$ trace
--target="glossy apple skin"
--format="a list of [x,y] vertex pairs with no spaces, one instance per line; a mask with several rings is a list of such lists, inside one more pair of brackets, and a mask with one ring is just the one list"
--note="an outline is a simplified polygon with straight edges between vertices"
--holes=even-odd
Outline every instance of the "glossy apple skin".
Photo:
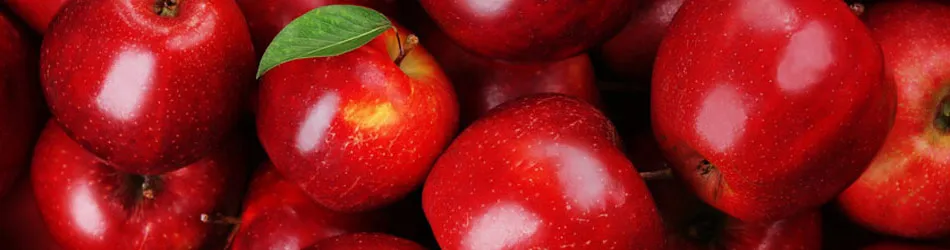
[[156,249],[216,248],[222,246],[227,237],[228,227],[201,221],[201,214],[235,215],[246,178],[246,154],[240,147],[240,143],[232,143],[201,160],[178,170],[153,177],[160,178],[152,200],[143,196],[141,182],[135,182],[136,176],[119,172],[110,165],[87,151],[74,141],[55,123],[50,122],[44,131],[36,148],[32,169],[32,179],[38,205],[46,223],[57,242],[67,249],[130,249],[144,247]]
[[36,31],[40,33],[45,33],[50,23],[61,8],[68,0],[5,0],[6,5],[7,5],[31,27]]
[[882,81],[882,60],[879,49],[864,26],[843,1],[825,0],[791,1],[716,0],[712,1],[688,1],[678,12],[659,51],[652,86],[652,119],[655,136],[676,171],[704,201],[734,217],[747,221],[772,221],[815,208],[829,201],[860,175],[880,147],[892,123],[895,103],[892,87]]
[[576,56],[608,39],[617,33],[629,18],[632,5],[639,4],[639,0],[589,0],[585,1],[565,0],[519,0],[497,1],[473,0],[421,0],[422,5],[437,24],[457,43],[468,50],[485,57],[515,61],[554,61]]
[[456,132],[458,120],[458,104],[449,81],[431,56],[420,45],[411,51],[399,67],[393,61],[399,51],[394,31],[389,30],[365,46],[340,56],[290,61],[275,68],[262,77],[262,82],[257,122],[261,142],[279,172],[298,185],[321,205],[334,210],[351,212],[371,210],[395,202],[420,185],[434,162]]
[[384,234],[376,233],[359,233],[343,235],[320,241],[319,243],[305,249],[310,250],[424,250],[424,248],[418,244],[408,240]]
[[886,80],[892,82],[896,87],[898,106],[894,126],[880,151],[863,175],[843,193],[839,197],[839,204],[845,214],[858,223],[882,233],[914,238],[945,238],[950,235],[950,195],[946,192],[950,187],[950,175],[943,173],[950,169],[950,134],[934,125],[934,119],[940,111],[942,99],[950,95],[950,56],[950,32],[946,28],[950,23],[950,4],[938,1],[894,1],[873,5],[868,9],[866,22],[884,52]]
[[625,27],[615,36],[606,42],[595,51],[596,56],[603,64],[612,77],[627,82],[648,84],[652,73],[653,66],[659,47],[674,16],[685,0],[643,0],[641,4],[632,6],[633,12]]
[[244,201],[244,210],[241,217],[242,222],[231,248],[232,250],[249,249],[267,249],[286,248],[299,249],[310,246],[323,239],[348,233],[379,231],[382,214],[374,212],[349,214],[336,212],[323,207],[315,202],[295,184],[287,181],[275,170],[272,164],[266,163],[257,169]]
[[34,40],[24,27],[4,7],[0,6],[0,56],[0,81],[0,198],[12,186],[20,172],[29,166],[30,153],[42,126],[42,122],[46,117],[37,75],[37,48]]
[[[597,105],[599,101],[595,74],[588,55],[584,54],[553,62],[540,62],[516,63],[479,56],[466,51],[452,41],[427,18],[420,18],[417,27],[421,41],[439,63],[457,91],[459,100],[461,124],[469,124],[486,113],[491,109],[505,102],[525,96],[541,93],[559,93],[575,97]],[[426,17],[425,13],[420,10],[416,15]]]
[[16,250],[27,250],[31,249],[36,250],[54,250],[63,249],[54,240],[43,220],[35,199],[30,176],[23,176],[16,183],[10,193],[0,198],[0,219],[0,245],[7,249]]
[[247,20],[247,24],[253,38],[255,48],[259,57],[263,54],[267,47],[273,39],[285,26],[298,17],[318,7],[338,4],[357,5],[371,8],[379,11],[391,17],[395,15],[396,11],[396,2],[400,0],[235,0],[243,11]]
[[427,180],[423,192],[423,208],[440,246],[446,249],[544,249],[568,246],[577,249],[657,249],[663,246],[662,227],[654,204],[645,185],[630,163],[616,146],[619,139],[609,121],[591,104],[562,95],[542,94],[516,100],[503,104],[467,128],[438,160]]
[[177,17],[164,17],[151,12],[156,2],[152,0],[76,0],[68,3],[54,22],[44,40],[41,63],[43,85],[52,113],[67,132],[85,148],[113,164],[122,171],[143,174],[161,174],[195,162],[221,143],[225,135],[231,131],[241,111],[242,103],[253,84],[256,64],[252,45],[243,16],[235,3],[229,0],[197,0],[180,2]]

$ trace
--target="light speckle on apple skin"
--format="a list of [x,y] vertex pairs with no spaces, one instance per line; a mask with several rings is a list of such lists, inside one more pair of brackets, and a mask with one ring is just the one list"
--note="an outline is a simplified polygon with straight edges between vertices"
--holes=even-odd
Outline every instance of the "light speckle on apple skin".
[[[452,86],[432,57],[420,45],[411,51],[399,67],[392,61],[398,52],[394,31],[389,30],[363,47],[339,56],[291,61],[275,68],[263,76],[257,120],[258,136],[279,173],[299,185],[317,202],[333,210],[354,212],[371,210],[393,203],[421,185],[433,162],[457,132],[458,106]],[[330,120],[310,118],[332,114]],[[339,99],[332,102],[320,102],[327,97]],[[400,27],[402,37],[406,35],[406,29]],[[320,133],[312,133],[316,129],[326,130]],[[320,109],[332,109],[325,113]],[[314,120],[330,123],[310,122]]]
[[49,122],[41,137],[36,149],[31,173],[38,206],[54,238],[63,246],[70,249],[132,249],[144,246],[155,248],[184,249],[195,249],[218,246],[226,239],[228,228],[217,224],[205,223],[200,220],[200,214],[215,214],[234,215],[240,198],[235,195],[244,190],[245,173],[247,168],[245,148],[239,143],[231,143],[195,163],[174,171],[157,176],[160,180],[153,200],[140,198],[141,189],[132,182],[129,174],[118,172],[109,164],[85,150],[68,136],[55,122]]
[[596,108],[582,101],[560,95],[542,94],[505,103],[468,127],[439,159],[427,180],[423,192],[423,207],[440,245],[448,249],[471,249],[480,246],[496,249],[558,248],[568,246],[584,249],[659,249],[663,244],[662,228],[653,201],[636,171],[617,147],[618,139],[612,125]]
[[44,39],[41,55],[41,75],[46,98],[54,116],[69,134],[88,150],[113,163],[123,171],[144,174],[159,174],[193,163],[216,148],[232,129],[243,108],[242,104],[254,83],[255,55],[245,21],[237,5],[230,0],[208,0],[186,1],[179,4],[180,15],[172,18],[159,16],[152,12],[154,1],[78,0],[67,3]]

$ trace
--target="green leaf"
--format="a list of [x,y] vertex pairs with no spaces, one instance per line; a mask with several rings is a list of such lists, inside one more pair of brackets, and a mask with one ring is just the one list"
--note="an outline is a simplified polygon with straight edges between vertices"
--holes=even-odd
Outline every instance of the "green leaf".
[[329,5],[312,10],[292,21],[282,30],[278,34],[267,48],[260,62],[257,74],[257,79],[271,69],[292,60],[309,58],[335,56],[354,50],[366,44],[388,29],[392,27],[392,23],[382,14],[374,10],[360,6],[348,5]]

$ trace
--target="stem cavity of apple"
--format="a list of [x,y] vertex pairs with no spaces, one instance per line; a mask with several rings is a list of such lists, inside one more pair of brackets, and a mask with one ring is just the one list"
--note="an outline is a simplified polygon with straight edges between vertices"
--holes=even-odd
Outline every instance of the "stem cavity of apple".
[[394,61],[397,66],[401,66],[402,62],[405,58],[419,43],[419,38],[413,34],[409,34],[404,42],[402,42],[399,35],[397,31],[396,37],[399,48],[399,54]]
[[154,7],[154,12],[160,16],[165,17],[173,17],[177,16],[178,12],[178,6],[181,0],[156,0]]
[[142,197],[148,200],[153,200],[157,191],[159,182],[158,177],[148,176],[144,176],[141,186],[141,193]]
[[939,131],[943,133],[950,133],[950,96],[944,96],[938,105],[936,114],[933,122],[935,128]]

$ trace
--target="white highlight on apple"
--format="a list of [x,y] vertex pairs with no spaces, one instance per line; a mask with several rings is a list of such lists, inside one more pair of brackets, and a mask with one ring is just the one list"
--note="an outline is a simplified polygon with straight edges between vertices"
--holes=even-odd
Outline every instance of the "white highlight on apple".
[[817,83],[823,80],[829,67],[832,66],[832,50],[828,33],[822,23],[814,21],[809,23],[801,30],[795,33],[791,38],[785,50],[778,68],[777,77],[779,87],[786,91],[799,92],[807,89]]
[[70,202],[70,212],[75,224],[78,225],[81,230],[88,235],[97,236],[102,236],[104,229],[102,224],[102,215],[96,205],[88,186],[81,185],[76,188],[78,188],[77,195],[73,196]]
[[328,130],[334,118],[339,111],[340,97],[338,93],[332,91],[323,94],[315,105],[311,107],[307,114],[304,122],[297,133],[296,140],[296,146],[299,151],[304,152],[309,152],[315,150],[321,145]]
[[103,86],[96,98],[96,103],[99,109],[115,119],[124,120],[129,120],[135,118],[153,82],[155,62],[154,56],[149,52],[135,49],[131,49],[122,52],[114,62],[106,76]]
[[723,152],[729,149],[744,131],[746,122],[748,118],[746,111],[743,105],[742,96],[731,86],[724,84],[718,86],[707,94],[701,105],[699,113],[696,119],[696,129],[699,133],[710,146],[719,152]]
[[540,220],[538,216],[517,203],[507,203],[500,203],[491,207],[483,214],[476,218],[472,227],[465,236],[462,243],[464,249],[493,250],[511,248],[534,234],[540,225]]

